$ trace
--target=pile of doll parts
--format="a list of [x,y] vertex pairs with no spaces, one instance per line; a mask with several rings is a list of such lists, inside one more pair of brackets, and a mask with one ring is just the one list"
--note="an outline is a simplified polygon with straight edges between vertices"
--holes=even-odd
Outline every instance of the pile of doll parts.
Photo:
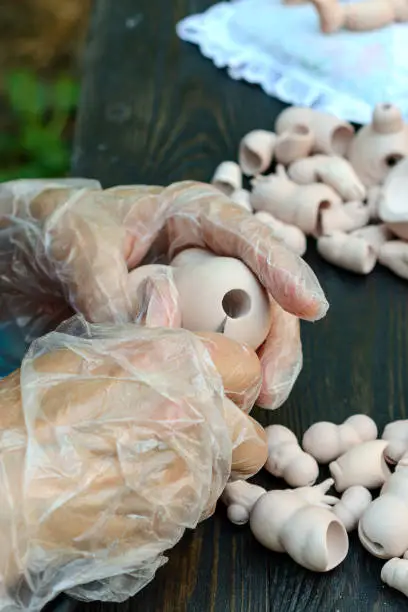
[[[404,122],[400,110],[392,104],[380,104],[374,110],[371,124],[363,127],[356,132],[350,123],[340,120],[333,115],[307,108],[291,107],[284,110],[278,117],[273,131],[255,130],[244,136],[239,147],[238,162],[228,161],[221,163],[214,173],[212,184],[273,229],[277,238],[298,254],[303,255],[307,249],[306,236],[316,237],[318,253],[330,263],[358,274],[369,274],[378,262],[402,278],[408,279],[408,125]],[[249,177],[252,190],[243,189],[243,175]],[[273,173],[267,174],[273,163],[276,169]]]
[[[281,425],[272,425],[265,429],[268,449],[268,458],[264,467],[275,477],[283,478],[292,488],[267,491],[261,487],[242,480],[229,481],[222,496],[230,521],[238,525],[249,524],[252,533],[261,544],[272,551],[289,554],[297,563],[312,571],[327,572],[338,566],[346,557],[349,549],[348,532],[357,529],[360,541],[371,554],[387,561],[381,570],[381,579],[388,585],[399,590],[408,597],[408,420],[391,422],[385,428],[381,438],[377,438],[377,426],[371,418],[360,413],[349,417],[341,426],[328,422],[320,422],[313,425],[304,433],[301,446],[293,432]],[[319,475],[319,464],[328,464],[331,477],[320,484],[314,485]],[[333,484],[341,498],[326,494]],[[371,490],[381,489],[380,494],[373,502]]]

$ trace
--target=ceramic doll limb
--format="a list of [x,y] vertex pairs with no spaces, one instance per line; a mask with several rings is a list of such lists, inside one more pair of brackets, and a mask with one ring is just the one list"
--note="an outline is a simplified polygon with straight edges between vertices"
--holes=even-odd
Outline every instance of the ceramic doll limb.
[[288,131],[281,134],[276,140],[274,154],[277,163],[287,165],[299,159],[306,158],[311,152],[315,138],[314,134],[308,126],[300,124],[301,125],[295,125]]
[[242,176],[240,167],[235,162],[229,161],[224,161],[215,170],[211,183],[221,191],[229,196],[236,190],[242,189]]
[[276,134],[265,130],[253,130],[244,136],[240,143],[238,154],[239,164],[244,174],[248,176],[254,176],[266,171],[271,164],[274,152],[276,140]]
[[307,487],[314,484],[319,474],[319,468],[315,459],[302,450],[294,433],[289,429],[281,425],[275,425],[270,426],[265,429],[268,446],[268,458],[265,465],[265,469],[273,475],[279,478],[283,478],[291,487]]
[[395,557],[401,557],[408,549],[408,488],[407,467],[402,467],[390,475],[383,485],[380,494],[368,507],[361,518],[359,524],[359,538],[364,547],[373,555],[379,558],[388,559]]
[[408,420],[404,420],[391,421],[385,427],[381,438],[388,441],[388,445],[384,452],[384,456],[387,462],[388,463],[396,465],[404,458],[405,463],[405,456],[408,450]]
[[398,558],[391,559],[385,563],[381,571],[381,580],[389,586],[399,591],[408,597],[408,553],[407,551],[402,559]]
[[281,240],[289,249],[302,256],[306,253],[307,243],[306,235],[296,226],[287,224],[280,221],[267,212],[259,211],[254,216],[259,220],[268,225],[272,228],[277,239]]
[[359,486],[352,486],[344,492],[339,502],[334,505],[333,511],[342,522],[348,532],[349,532],[357,528],[359,520],[372,501],[372,495],[365,487]]
[[227,484],[221,497],[221,499],[227,507],[227,514],[230,521],[235,524],[242,525],[248,522],[251,511],[256,502],[262,495],[266,493],[266,490],[259,486],[251,484],[243,480],[238,480]]
[[264,408],[273,410],[282,405],[287,399],[302,368],[302,347],[300,335],[300,327],[298,318],[286,312],[275,302],[271,299],[272,322],[270,332],[264,344],[258,351],[263,373],[261,390],[257,401],[258,405]]
[[377,261],[377,252],[365,239],[339,232],[334,232],[330,235],[320,237],[317,242],[317,249],[320,255],[329,262],[333,264],[359,274],[369,274],[373,269]]
[[326,464],[338,458],[350,449],[363,443],[364,442],[376,439],[378,432],[376,424],[369,416],[362,414],[354,414],[339,425],[331,422],[325,421],[315,423],[304,432],[302,442],[302,446],[304,450],[315,458],[319,463]]
[[322,183],[315,183],[302,186],[289,179],[283,166],[277,165],[275,174],[260,176],[252,181],[253,188],[251,200],[254,210],[267,212],[281,221],[288,224],[298,226],[305,234],[314,234],[318,231],[320,214],[324,210],[341,206],[341,196],[329,186]]
[[407,175],[404,171],[404,159],[408,154],[408,126],[399,107],[389,103],[384,103],[375,105],[371,122],[359,129],[351,143],[347,152],[347,156],[357,174],[368,189],[369,206],[373,214],[385,221],[390,223],[391,219],[383,218],[383,208],[387,209],[389,204],[393,205],[395,201],[398,210],[401,194],[401,190],[397,183]]
[[252,208],[250,200],[250,191],[243,189],[237,189],[231,194],[230,199],[236,204],[242,207],[247,211],[252,212]]
[[321,211],[320,218],[320,225],[319,230],[322,235],[329,235],[335,232],[341,232],[348,233],[363,227],[366,226],[369,221],[369,210],[367,206],[361,202],[357,201],[353,202],[346,202],[343,206],[335,208],[331,208]]
[[379,251],[379,262],[384,266],[388,268],[397,275],[404,279],[408,279],[408,242],[400,240],[393,240],[383,244]]
[[312,151],[315,153],[323,153],[327,155],[334,155],[345,156],[354,135],[354,129],[350,123],[341,120],[332,114],[314,110],[304,107],[298,107],[289,107],[282,111],[278,117],[275,124],[275,130],[278,135],[291,130],[296,125],[303,125],[308,127],[314,134],[315,138]]
[[299,184],[309,184],[321,181],[330,186],[339,193],[344,201],[348,201],[363,200],[366,195],[366,190],[349,162],[341,156],[315,155],[310,157],[296,161],[289,167],[288,174],[291,179]]
[[306,490],[314,487],[304,487],[303,489],[270,491],[259,498],[250,514],[250,527],[253,534],[260,543],[271,550],[278,552],[286,552],[298,563],[312,571],[321,572],[329,571],[341,563],[347,555],[348,549],[348,538],[346,530],[341,522],[324,502],[308,500],[308,494]]
[[397,20],[397,14],[394,6],[392,0],[371,0],[368,2],[357,2],[349,4],[339,4],[337,0],[312,0],[319,14],[321,29],[323,33],[331,33],[343,28],[354,31],[368,31],[377,29],[392,23]]
[[369,243],[376,253],[378,255],[382,247],[385,243],[393,239],[393,234],[385,224],[379,224],[377,225],[367,225],[366,227],[358,229],[352,232],[351,231],[351,235],[363,239]]

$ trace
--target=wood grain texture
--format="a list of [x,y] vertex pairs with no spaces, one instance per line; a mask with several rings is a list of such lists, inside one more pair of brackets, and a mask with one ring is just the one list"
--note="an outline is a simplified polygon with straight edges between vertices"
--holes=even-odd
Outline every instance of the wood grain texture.
[[[196,48],[178,41],[173,27],[183,16],[206,9],[212,2],[203,0],[100,0],[95,6],[86,59],[83,95],[73,162],[73,174],[98,178],[105,185],[136,183],[166,184],[183,179],[209,180],[216,165],[224,159],[235,159],[239,140],[248,131],[255,128],[272,128],[276,115],[284,106],[268,97],[257,88],[229,80],[226,75],[201,56]],[[238,528],[228,523],[224,509],[220,507],[215,517],[187,535],[170,555],[170,561],[145,590],[124,604],[80,604],[83,610],[146,612],[365,612],[407,610],[408,600],[380,583],[381,563],[367,554],[352,536],[350,554],[341,566],[328,575],[316,575],[302,569],[284,555],[272,554],[258,545],[247,528]],[[331,308],[325,320],[316,324],[303,324],[304,368],[292,395],[284,407],[273,413],[258,410],[255,414],[263,424],[280,423],[287,425],[300,434],[312,423],[323,418],[340,422],[355,411],[373,415],[381,428],[390,419],[406,417],[405,401],[408,396],[407,357],[408,336],[407,285],[381,268],[367,278],[356,277],[321,261],[311,243],[306,258],[319,277],[331,303]],[[256,480],[270,488],[275,484],[270,476],[263,474]]]

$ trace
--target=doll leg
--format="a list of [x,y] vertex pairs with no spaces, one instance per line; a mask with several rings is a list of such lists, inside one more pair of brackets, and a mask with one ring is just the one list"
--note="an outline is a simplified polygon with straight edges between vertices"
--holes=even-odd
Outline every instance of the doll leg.
[[319,15],[321,31],[328,34],[339,30],[344,24],[344,7],[337,2],[337,0],[311,0]]

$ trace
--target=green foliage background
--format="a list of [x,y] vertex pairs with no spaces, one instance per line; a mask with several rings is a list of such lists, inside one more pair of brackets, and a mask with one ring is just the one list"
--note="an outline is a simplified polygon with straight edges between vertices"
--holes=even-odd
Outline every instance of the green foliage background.
[[0,182],[20,178],[48,178],[66,175],[69,169],[71,144],[75,113],[79,96],[79,85],[70,76],[62,75],[56,77],[51,81],[42,80],[33,72],[22,70],[14,70],[5,76],[3,83],[3,96],[5,100],[7,114],[9,118],[6,128],[0,134]]

